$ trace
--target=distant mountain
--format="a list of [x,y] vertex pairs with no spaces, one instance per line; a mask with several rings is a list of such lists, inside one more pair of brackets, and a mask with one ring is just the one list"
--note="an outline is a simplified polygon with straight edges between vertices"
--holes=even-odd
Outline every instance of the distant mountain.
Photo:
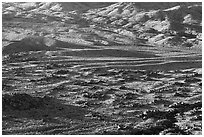
[[139,38],[145,39],[152,43],[167,45],[176,45],[193,46],[198,45],[196,46],[201,46],[201,42],[202,40],[201,36],[202,30],[202,3],[181,3],[177,2],[165,3],[164,2],[160,3],[155,2],[151,3],[146,3],[138,2],[134,3],[126,2],[116,3],[107,7],[102,8],[93,10],[89,10],[86,14],[87,19],[100,24],[104,24],[104,26],[122,28],[136,33],[135,34]]
[[3,20],[7,20],[15,18],[19,18],[32,19],[32,20],[36,19],[44,21],[49,20],[55,20],[68,19],[71,17],[66,17],[68,12],[72,11],[79,12],[85,12],[85,11],[90,9],[99,8],[111,5],[114,3],[94,2],[58,2],[60,3],[54,2],[46,2],[48,3],[42,2],[28,2],[30,3],[22,2],[14,3],[8,2],[10,3],[3,3],[2,9],[3,7],[2,14]]
[[194,2],[122,2],[118,3],[90,2],[72,2],[60,3],[56,2],[52,3],[34,2],[19,2],[17,3],[3,3],[2,8],[3,34],[2,39],[3,43],[3,47],[17,41],[20,41],[30,36],[40,36],[75,44],[94,45],[98,46],[129,45],[137,45],[143,43],[154,45],[171,46],[181,46],[186,47],[201,48],[202,44],[202,3]]
[[58,3],[61,4],[61,5],[63,9],[63,10],[68,11],[74,11],[83,12],[87,10],[99,8],[105,7],[110,5],[114,3],[112,2],[62,2]]

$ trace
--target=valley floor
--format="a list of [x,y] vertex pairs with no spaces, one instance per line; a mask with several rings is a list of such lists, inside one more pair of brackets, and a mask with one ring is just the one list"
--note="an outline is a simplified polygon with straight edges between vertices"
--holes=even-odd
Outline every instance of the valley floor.
[[195,49],[168,47],[145,45],[138,46],[98,47],[90,49],[63,49],[55,51],[24,52],[8,55],[3,57],[2,79],[3,95],[2,130],[3,134],[89,134],[98,134],[107,135],[111,134],[136,135],[147,135],[151,134],[156,135],[160,134],[164,135],[169,134],[193,135],[202,134],[202,55],[201,51]]

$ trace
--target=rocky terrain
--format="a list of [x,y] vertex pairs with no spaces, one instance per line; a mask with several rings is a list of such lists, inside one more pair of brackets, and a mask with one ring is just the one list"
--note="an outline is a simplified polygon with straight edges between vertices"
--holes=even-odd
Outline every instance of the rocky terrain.
[[39,3],[2,3],[2,18],[2,51],[3,55],[2,60],[2,134],[7,135],[21,134],[38,135],[77,135],[81,134],[90,135],[185,135],[202,135],[202,24],[202,3],[134,3],[130,2],[114,3]]

